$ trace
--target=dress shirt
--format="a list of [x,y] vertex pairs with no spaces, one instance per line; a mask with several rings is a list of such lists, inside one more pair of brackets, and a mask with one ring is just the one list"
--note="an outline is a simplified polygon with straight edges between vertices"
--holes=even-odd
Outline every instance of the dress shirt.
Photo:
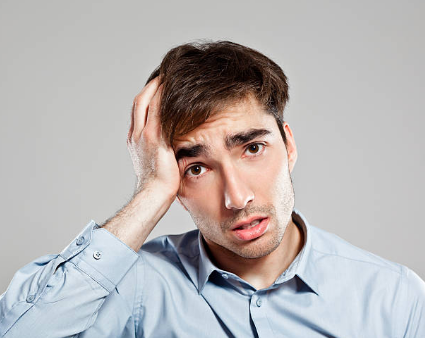
[[233,273],[220,269],[209,259],[202,236],[197,229],[178,235],[162,236],[146,243],[138,254],[92,220],[61,254],[41,257],[18,271],[6,291],[0,298],[0,337],[39,338],[64,337],[94,338],[145,337],[167,338],[172,337],[263,337],[293,337],[308,338],[321,337],[402,338],[425,338],[425,284],[413,271],[402,265],[394,263],[351,245],[337,236],[310,225],[300,213],[294,210],[292,217],[305,236],[303,248],[285,272],[283,272],[269,288],[257,289]]

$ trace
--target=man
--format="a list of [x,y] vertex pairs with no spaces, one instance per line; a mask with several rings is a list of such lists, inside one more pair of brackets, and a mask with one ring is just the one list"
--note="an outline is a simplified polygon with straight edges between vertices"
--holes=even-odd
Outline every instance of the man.
[[[311,226],[294,207],[294,194],[290,175],[297,159],[297,150],[291,128],[283,119],[283,111],[288,98],[287,79],[280,67],[259,52],[231,42],[180,45],[169,52],[134,102],[131,125],[127,142],[138,180],[133,199],[113,217],[100,226],[91,221],[82,232],[61,254],[42,257],[18,271],[1,300],[0,337],[425,337],[425,283],[411,270],[354,247],[336,236]],[[198,229],[181,235],[164,236],[144,244],[147,237],[176,197],[192,217]]]

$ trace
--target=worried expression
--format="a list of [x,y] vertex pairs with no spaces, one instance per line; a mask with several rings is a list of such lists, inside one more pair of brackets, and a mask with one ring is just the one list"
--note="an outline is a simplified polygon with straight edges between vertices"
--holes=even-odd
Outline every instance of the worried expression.
[[207,121],[192,131],[175,140],[174,147],[181,176],[181,185],[177,195],[180,202],[190,214],[213,255],[218,254],[230,256],[235,255],[245,258],[261,258],[273,252],[281,243],[294,206],[294,193],[290,175],[295,163],[297,154],[292,132],[288,124],[283,123],[287,141],[286,147],[274,117],[265,111],[255,98],[248,97],[211,116]]

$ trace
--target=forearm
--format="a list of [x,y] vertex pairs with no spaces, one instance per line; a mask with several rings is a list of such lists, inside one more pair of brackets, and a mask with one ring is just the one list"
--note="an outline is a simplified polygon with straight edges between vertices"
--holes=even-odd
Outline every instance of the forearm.
[[174,200],[175,196],[168,194],[157,185],[153,187],[147,186],[141,191],[135,194],[132,200],[112,217],[101,226],[107,230],[135,251],[138,252],[153,229],[169,208],[171,204]]

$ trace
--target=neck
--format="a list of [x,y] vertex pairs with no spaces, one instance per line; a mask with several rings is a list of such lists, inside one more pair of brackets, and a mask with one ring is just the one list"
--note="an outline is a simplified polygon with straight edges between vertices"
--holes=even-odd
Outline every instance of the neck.
[[304,242],[303,234],[291,219],[286,229],[282,240],[278,247],[271,253],[263,257],[252,259],[244,258],[229,252],[216,252],[212,253],[209,249],[210,258],[212,258],[216,265],[222,269],[234,273],[252,285],[257,289],[262,289],[271,286],[275,281],[290,265],[301,250]]

